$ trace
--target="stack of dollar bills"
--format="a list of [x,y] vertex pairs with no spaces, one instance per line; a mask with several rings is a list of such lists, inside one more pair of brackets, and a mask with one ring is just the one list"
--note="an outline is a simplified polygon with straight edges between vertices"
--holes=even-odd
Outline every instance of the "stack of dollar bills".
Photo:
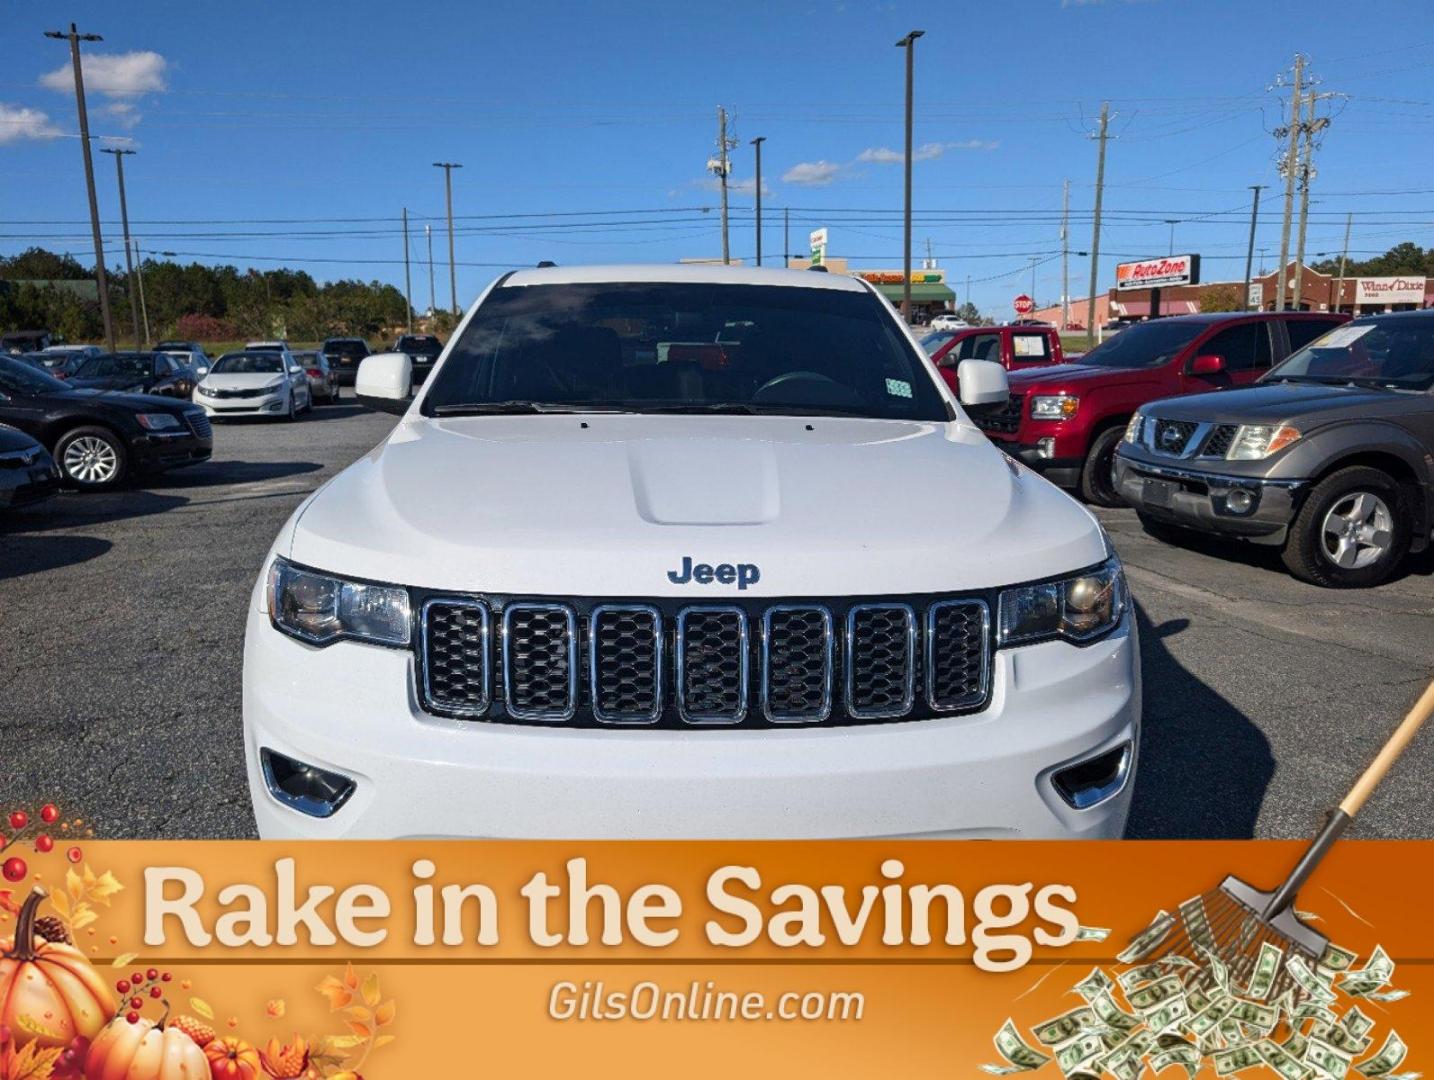
[[[1359,1004],[1392,1002],[1409,995],[1389,985],[1396,965],[1378,945],[1363,965],[1355,953],[1331,944],[1314,964],[1263,941],[1246,980],[1237,979],[1217,955],[1200,896],[1181,905],[1178,917],[1163,911],[1117,958],[1124,969],[1110,975],[1098,966],[1071,988],[1083,1004],[1032,1027],[1033,1046],[1009,1018],[993,1038],[1004,1063],[982,1065],[986,1073],[1001,1077],[1039,1069],[1052,1061],[1069,1080],[1097,1080],[1107,1074],[1119,1080],[1138,1080],[1147,1067],[1157,1073],[1178,1064],[1192,1077],[1207,1064],[1221,1077],[1266,1065],[1286,1080],[1344,1080],[1352,1071],[1372,1080],[1420,1080],[1419,1072],[1395,1073],[1407,1055],[1407,1046],[1392,1029],[1374,1053],[1375,1023]],[[1195,957],[1169,954],[1147,961],[1183,919]],[[1109,931],[1082,927],[1080,940],[1103,940]]]

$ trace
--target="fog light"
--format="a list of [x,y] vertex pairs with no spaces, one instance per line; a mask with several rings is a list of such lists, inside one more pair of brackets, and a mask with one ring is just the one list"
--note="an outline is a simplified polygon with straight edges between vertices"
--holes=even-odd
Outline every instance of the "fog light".
[[1052,459],[1055,455],[1055,439],[1052,437],[1045,437],[1037,440],[1036,446],[1038,457],[1045,459]]
[[1234,514],[1248,514],[1252,509],[1255,502],[1254,496],[1250,491],[1242,489],[1230,489],[1225,498],[1225,504],[1228,511]]
[[1116,795],[1123,787],[1129,773],[1132,751],[1132,744],[1127,742],[1109,751],[1061,770],[1052,776],[1052,783],[1064,801],[1076,810],[1090,808]]
[[266,748],[260,748],[261,766],[266,786],[273,797],[287,806],[311,817],[326,818],[337,812],[354,792],[356,785],[352,779],[293,759]]

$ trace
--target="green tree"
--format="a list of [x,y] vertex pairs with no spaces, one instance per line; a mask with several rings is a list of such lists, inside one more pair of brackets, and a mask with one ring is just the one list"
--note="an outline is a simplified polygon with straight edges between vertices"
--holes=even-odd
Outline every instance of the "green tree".
[[1202,313],[1244,311],[1245,305],[1242,285],[1233,284],[1217,284],[1204,287],[1199,292],[1199,308]]

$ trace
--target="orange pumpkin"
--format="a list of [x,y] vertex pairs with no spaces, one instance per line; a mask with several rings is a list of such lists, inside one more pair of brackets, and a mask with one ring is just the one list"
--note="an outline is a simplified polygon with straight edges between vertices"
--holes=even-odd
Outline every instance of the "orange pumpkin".
[[117,1017],[105,1027],[91,1045],[85,1064],[85,1080],[209,1080],[210,1070],[204,1051],[179,1027],[158,1025],[145,1017],[133,1024],[123,1017]]
[[93,1040],[115,1011],[115,1001],[107,985],[80,951],[71,945],[48,941],[34,932],[37,909],[46,894],[37,886],[26,900],[19,915],[14,939],[0,943],[0,1025],[9,1029],[16,1048],[34,1040],[41,1047],[67,1047],[77,1036]]
[[206,1045],[203,1052],[207,1055],[213,1080],[253,1080],[261,1075],[259,1053],[253,1046],[236,1037],[230,1036],[216,1039]]

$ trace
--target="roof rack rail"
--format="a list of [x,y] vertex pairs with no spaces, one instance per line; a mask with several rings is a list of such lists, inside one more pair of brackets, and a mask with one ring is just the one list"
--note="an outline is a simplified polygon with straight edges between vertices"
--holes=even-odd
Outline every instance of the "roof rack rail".
[[554,268],[557,266],[556,262],[549,260],[541,260],[536,264],[538,268]]
[[827,266],[819,264],[810,266],[807,268],[809,271],[816,272],[828,273],[830,272]]

